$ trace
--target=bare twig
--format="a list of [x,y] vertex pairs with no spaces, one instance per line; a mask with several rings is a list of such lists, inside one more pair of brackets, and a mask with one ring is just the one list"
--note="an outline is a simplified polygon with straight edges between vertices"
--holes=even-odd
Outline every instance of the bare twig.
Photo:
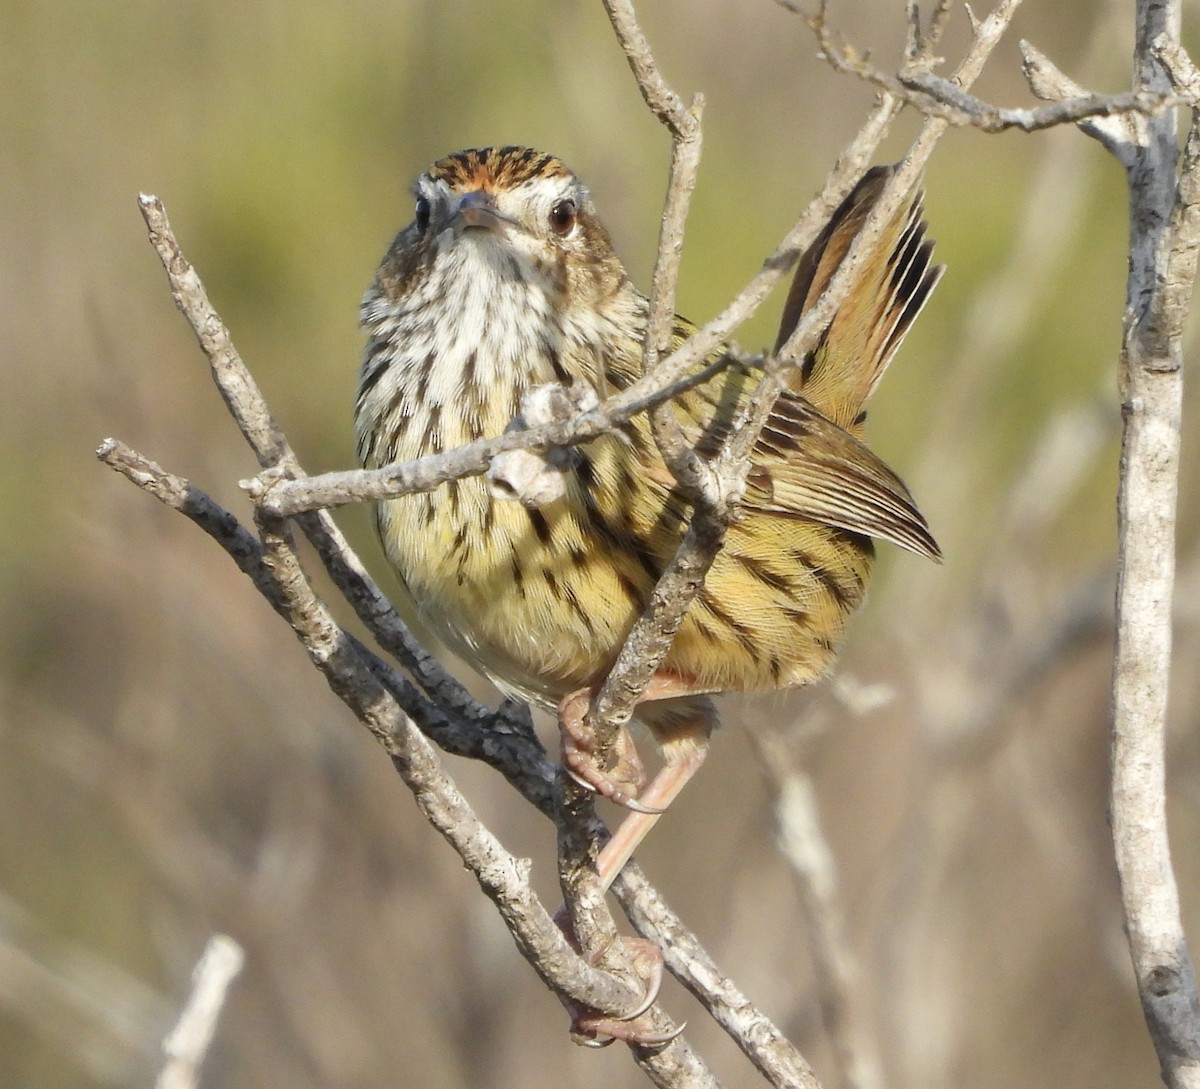
[[521,952],[553,991],[581,1005],[618,1015],[638,1002],[637,992],[608,973],[593,968],[577,956],[534,893],[529,881],[529,862],[510,855],[476,815],[445,770],[434,749],[377,679],[312,590],[300,565],[293,542],[283,526],[265,519],[260,522],[265,557],[287,609],[289,621],[314,665],[323,673],[331,688],[381,742],[428,820],[457,852],[501,915]]
[[499,910],[520,949],[551,989],[576,1004],[616,1014],[638,1003],[637,990],[581,961],[530,889],[527,863],[511,857],[478,819],[442,767],[434,750],[381,682],[361,646],[339,628],[308,585],[288,535],[265,528],[262,552],[251,549],[244,530],[229,532],[227,514],[180,478],[167,474],[129,449],[110,440],[101,447],[102,458],[166,503],[188,515],[209,531],[259,583],[254,567],[259,561],[270,575],[273,587],[263,593],[290,622],[310,657],[334,690],[381,742],[429,821],[449,841]]
[[656,943],[662,949],[668,969],[703,1005],[771,1085],[780,1089],[821,1089],[817,1078],[800,1053],[712,960],[693,935],[680,925],[679,921],[635,863],[630,862],[613,883],[613,890],[624,905],[633,905],[630,916],[640,934]]
[[[661,454],[696,509],[683,543],[657,585],[647,609],[635,625],[592,704],[591,719],[600,753],[607,751],[615,731],[629,720],[632,710],[665,655],[725,536],[720,516],[710,517],[721,502],[719,482],[686,440],[670,403],[663,401],[651,410],[652,430]],[[643,349],[643,374],[655,374],[659,359],[670,352],[675,325],[675,299],[687,214],[700,160],[702,98],[697,95],[689,109],[661,74],[629,0],[604,0],[608,16],[648,106],[671,133],[673,145],[670,175],[663,211]]]
[[[527,800],[548,815],[553,815],[557,774],[536,737],[519,730],[494,726],[485,730],[476,721],[457,717],[454,708],[431,702],[408,681],[351,636],[346,635],[372,671],[425,733],[448,753],[487,762],[503,774]],[[107,438],[97,450],[97,458],[173,509],[185,515],[219,544],[279,614],[287,619],[287,607],[266,565],[261,543],[229,512],[183,478],[167,472],[151,460],[117,440]]]
[[796,879],[816,978],[816,988],[823,1021],[847,1089],[875,1089],[884,1083],[873,1038],[862,1023],[862,1014],[855,1002],[855,968],[844,933],[843,916],[837,893],[836,867],[822,829],[812,780],[780,751],[763,752],[762,766],[769,771],[775,799],[778,844]]
[[[597,968],[577,954],[535,895],[529,880],[529,862],[511,857],[476,815],[444,769],[429,743],[371,673],[312,590],[300,566],[294,543],[282,522],[259,515],[259,523],[266,559],[286,604],[291,625],[314,664],[324,675],[333,690],[382,743],[427,819],[453,847],[497,909],[519,949],[543,981],[568,1003],[620,1018],[640,1005],[642,985]],[[714,1087],[718,1084],[686,1041],[676,1037],[663,1049],[635,1049],[635,1059],[660,1087],[692,1085]],[[668,1036],[675,1028],[664,1014],[653,1009],[644,1014],[653,1033]]]
[[199,1070],[209,1049],[229,986],[240,972],[244,961],[244,954],[240,945],[229,936],[218,934],[210,938],[193,972],[191,992],[177,1024],[162,1043],[166,1061],[156,1082],[156,1089],[194,1089],[198,1081]]
[[1027,133],[1085,120],[1134,114],[1152,116],[1183,103],[1179,96],[1132,92],[1105,95],[1087,94],[1054,102],[1049,106],[1030,108],[1007,108],[994,106],[967,93],[952,83],[923,68],[903,70],[898,78],[904,87],[925,96],[946,109],[945,117],[953,124],[978,128],[992,134],[1014,128]]
[[278,466],[293,467],[295,458],[268,409],[260,391],[233,344],[228,330],[210,303],[196,270],[184,256],[172,232],[161,202],[152,194],[140,194],[139,205],[151,241],[165,269],[176,306],[188,321],[210,366],[213,378],[228,409],[264,469]]
[[[1059,70],[1047,57],[1028,42],[1022,41],[1020,45],[1022,56],[1022,70],[1033,94],[1044,100],[1063,102],[1078,98],[1084,94],[1083,88]],[[1145,118],[1136,112],[1122,115],[1081,119],[1078,123],[1081,130],[1097,139],[1128,167],[1125,150],[1144,142]]]
[[[988,133],[997,133],[1012,129],[1029,132],[1090,119],[1136,114],[1152,116],[1181,103],[1181,99],[1173,93],[1134,92],[1105,95],[1086,93],[1077,87],[1070,97],[1055,95],[1054,105],[1029,109],[997,107],[969,94],[957,80],[947,80],[933,74],[929,53],[914,57],[895,75],[889,74],[871,62],[868,56],[846,42],[836,40],[826,24],[827,0],[822,0],[816,13],[806,18],[818,39],[822,55],[836,71],[854,76],[912,106],[928,117],[936,117],[956,127],[972,127]],[[790,10],[800,12],[799,5],[784,2]],[[913,30],[913,41],[920,42],[918,32]]]
[[[167,472],[117,440],[106,440],[98,452],[99,458],[165,503],[186,515],[214,538],[253,580],[258,590],[282,611],[284,606],[262,563],[262,545],[226,511],[186,481]],[[463,731],[435,712],[429,719],[415,719],[424,731],[448,752],[486,760],[507,776],[520,793],[549,816],[554,816],[553,789],[556,778],[553,768],[541,753],[518,752],[511,760],[505,756],[503,736],[482,738],[486,751],[477,751],[481,738],[477,730]],[[726,980],[699,943],[632,863],[614,889],[632,920],[647,934],[668,931],[676,938],[673,947],[667,951],[668,964],[681,978],[699,981]],[[756,1029],[747,1042],[751,1048],[761,1048],[772,1042],[773,1051],[786,1055],[790,1046],[774,1026],[740,994],[731,1004],[739,1017]],[[370,667],[390,689],[401,681],[376,659],[369,659]],[[692,987],[720,1021],[720,1005],[714,1003],[714,992],[695,982]],[[595,839],[605,834],[603,827],[594,821],[588,832]],[[370,654],[355,642],[359,654]],[[725,981],[724,992],[732,985]]]
[[[675,324],[674,302],[683,242],[683,231],[700,157],[702,96],[688,108],[662,77],[629,0],[605,0],[605,7],[646,103],[672,134],[673,152],[643,344],[643,377],[655,374],[659,357],[670,352]],[[663,615],[661,586],[677,584],[679,568],[687,564],[687,556],[673,561],[587,712],[598,759],[603,760],[665,654],[719,546],[719,541],[703,556],[691,557],[702,573],[690,586],[680,586],[679,607]],[[583,819],[592,813],[591,799],[574,783],[564,786],[559,842],[560,877],[575,932],[585,950],[612,947],[615,931],[596,876],[588,838],[582,835]],[[688,495],[702,500],[705,467],[684,438],[670,401],[661,401],[650,410],[653,436],[667,464]],[[707,521],[701,509],[692,523]]]
[[[689,108],[663,77],[629,0],[603,0],[609,19],[647,105],[672,136],[672,156],[668,186],[662,213],[657,256],[652,279],[648,318],[643,347],[643,375],[654,373],[659,358],[670,351],[675,322],[675,299],[686,221],[691,195],[695,186],[701,151],[703,96],[695,96]],[[701,491],[704,472],[671,411],[663,403],[655,407],[651,415],[654,435],[664,458],[682,484],[694,492]]]

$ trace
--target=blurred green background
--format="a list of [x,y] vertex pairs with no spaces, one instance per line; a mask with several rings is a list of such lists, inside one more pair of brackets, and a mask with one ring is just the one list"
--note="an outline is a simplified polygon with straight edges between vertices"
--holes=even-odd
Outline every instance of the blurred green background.
[[[206,936],[225,929],[248,950],[203,1076],[209,1087],[644,1085],[622,1049],[583,1052],[448,848],[426,826],[375,745],[324,687],[285,628],[208,539],[93,460],[102,437],[120,437],[245,515],[237,481],[255,471],[168,293],[136,208],[139,190],[162,197],[181,241],[309,472],[350,466],[357,302],[392,235],[411,215],[410,181],[435,157],[471,144],[526,143],[558,153],[587,180],[636,280],[648,283],[669,147],[640,98],[598,3],[397,0],[87,3],[9,0],[0,11],[0,316],[6,373],[0,414],[0,872],[0,1085],[40,1089],[148,1085]],[[771,786],[745,728],[779,739],[813,777],[840,873],[850,943],[860,964],[854,995],[891,1087],[1157,1085],[1124,946],[1104,811],[1117,411],[1115,372],[1126,262],[1123,176],[1098,146],[1070,130],[1035,136],[950,133],[928,169],[927,216],[949,272],[877,397],[871,442],[913,486],[947,554],[941,569],[889,552],[834,685],[804,695],[728,701],[714,759],[644,847],[642,864],[728,972],[800,1043],[828,1087],[842,1084],[821,1025],[797,893],[773,841]],[[702,322],[756,269],[814,191],[871,102],[870,91],[821,64],[804,22],[765,0],[645,0],[640,15],[667,76],[682,93],[706,92],[705,157],[687,240],[679,309]],[[1200,937],[1200,747],[1197,743],[1197,623],[1200,617],[1196,442],[1185,432],[1170,768],[1173,844],[1193,941]],[[1130,5],[1028,2],[977,89],[1000,104],[1027,104],[1015,42],[1028,37],[1081,83],[1106,91],[1128,86]],[[472,801],[553,898],[552,831],[486,769],[454,763]],[[862,1],[836,5],[830,20],[887,68],[900,58],[902,4]],[[730,1085],[754,1084],[753,1072],[677,988],[666,999]],[[383,578],[362,510],[337,516]],[[768,343],[778,303],[738,335],[748,348]],[[966,23],[958,12],[942,53],[959,57]],[[905,117],[884,152],[899,156],[916,123]]]

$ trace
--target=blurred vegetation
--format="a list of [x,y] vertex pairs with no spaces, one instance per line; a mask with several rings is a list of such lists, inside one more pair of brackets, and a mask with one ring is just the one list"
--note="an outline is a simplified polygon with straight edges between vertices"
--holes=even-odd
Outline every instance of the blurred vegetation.
[[[7,380],[0,407],[0,829],[0,1084],[54,1089],[150,1084],[195,958],[213,928],[233,933],[249,952],[204,1076],[207,1086],[642,1085],[626,1056],[573,1049],[560,1007],[538,985],[455,860],[419,817],[375,746],[324,688],[283,626],[207,539],[92,460],[99,439],[114,433],[244,513],[236,481],[254,470],[173,307],[135,207],[139,189],[163,197],[178,235],[310,472],[351,464],[350,406],[360,348],[356,303],[391,236],[410,217],[410,181],[433,158],[471,144],[523,142],[557,152],[587,179],[636,279],[648,282],[669,145],[642,104],[598,4],[269,0],[187,4],[9,0],[0,14],[0,308]],[[1061,594],[1098,580],[1106,606],[1113,565],[1117,355],[1125,266],[1124,178],[1097,146],[1068,130],[1032,137],[950,133],[928,171],[927,212],[948,274],[872,409],[874,444],[910,481],[948,554],[940,570],[890,554],[841,672],[896,693],[885,707],[840,715],[806,747],[839,865],[862,991],[893,1086],[1071,1086],[1158,1083],[1127,965],[1105,823],[1109,629],[1104,614],[973,731],[952,735],[980,682],[1011,667],[1014,630],[1034,645]],[[646,31],[676,88],[706,92],[705,160],[687,241],[680,310],[702,322],[759,266],[860,121],[871,93],[824,67],[802,22],[765,0],[658,0],[641,4]],[[725,702],[728,724],[708,768],[648,843],[641,860],[726,969],[796,1037],[832,1087],[795,895],[773,841],[767,792],[740,724],[785,727],[805,707],[802,696]],[[1200,764],[1195,673],[1200,597],[1196,442],[1184,434],[1177,671],[1171,753],[1173,838],[1193,940],[1200,940]],[[1131,14],[1124,6],[1028,2],[978,90],[1001,104],[1025,104],[1015,42],[1027,36],[1081,83],[1106,91],[1127,86]],[[1013,534],[1009,503],[1047,426],[1075,407],[1099,415],[1101,441],[1049,513]],[[532,856],[552,898],[552,832],[482,769],[456,764],[472,800],[515,851]],[[835,6],[832,20],[885,67],[899,56],[903,5],[855,0]],[[750,1084],[750,1072],[676,990],[668,996],[731,1084]],[[378,570],[362,511],[338,515]],[[747,347],[772,339],[769,313],[738,334]],[[916,122],[903,118],[887,147],[898,156]],[[965,22],[958,15],[942,52],[957,57]],[[1039,216],[1054,227],[1017,248],[1023,230]]]

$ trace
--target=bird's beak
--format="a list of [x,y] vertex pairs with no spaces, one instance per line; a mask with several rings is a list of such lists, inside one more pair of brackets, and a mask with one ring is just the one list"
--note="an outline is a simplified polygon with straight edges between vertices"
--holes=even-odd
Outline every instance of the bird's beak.
[[500,233],[508,220],[497,208],[491,196],[482,190],[476,190],[467,193],[459,199],[455,214],[455,221],[465,229],[479,228],[495,233]]

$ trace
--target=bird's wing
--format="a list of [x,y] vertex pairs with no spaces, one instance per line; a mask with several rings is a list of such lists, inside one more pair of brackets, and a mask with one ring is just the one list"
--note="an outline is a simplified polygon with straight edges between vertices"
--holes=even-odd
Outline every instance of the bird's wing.
[[939,560],[942,553],[904,483],[860,441],[824,417],[802,398],[786,392],[780,398],[755,447],[744,504],[749,510],[811,520],[891,542],[920,555]]

